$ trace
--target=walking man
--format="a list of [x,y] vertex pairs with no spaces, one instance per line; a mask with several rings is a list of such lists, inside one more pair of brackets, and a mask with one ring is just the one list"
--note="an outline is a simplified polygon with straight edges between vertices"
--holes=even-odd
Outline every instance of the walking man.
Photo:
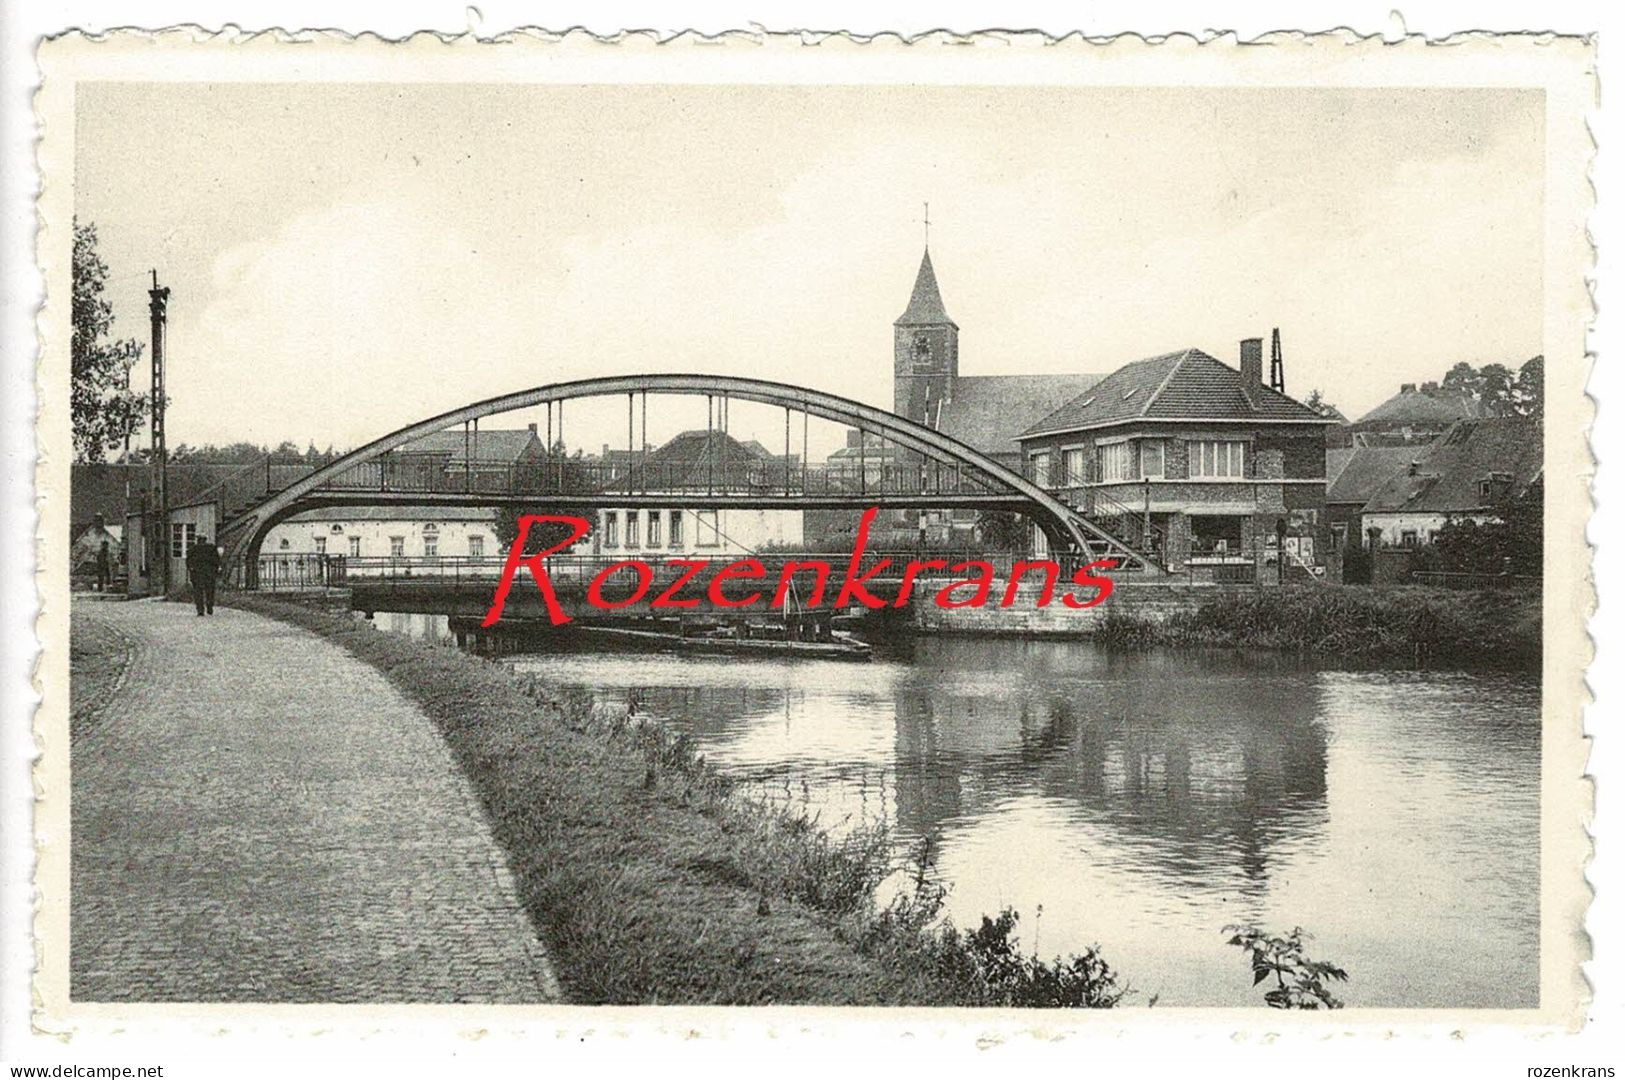
[[207,536],[198,535],[187,556],[186,563],[198,616],[214,613],[216,579],[219,567],[219,552]]
[[100,546],[96,556],[96,588],[98,592],[106,593],[110,587],[111,573],[111,555],[109,541],[105,540],[100,541]]

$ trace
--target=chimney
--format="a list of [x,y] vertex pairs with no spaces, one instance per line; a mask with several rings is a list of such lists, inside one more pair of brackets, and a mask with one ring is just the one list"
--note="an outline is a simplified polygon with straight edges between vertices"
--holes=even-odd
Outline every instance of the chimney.
[[602,444],[602,459],[608,461],[609,445],[607,442]]
[[94,524],[96,529],[105,531],[106,525],[105,513],[98,512],[94,516]]
[[530,422],[527,426],[530,434],[534,437],[538,435],[538,425],[534,422]]
[[1401,387],[1401,393],[1414,393],[1417,389],[1417,383],[1403,383]]
[[1413,477],[1417,476],[1419,472],[1419,461],[1413,458],[1408,467],[1407,475]]
[[1257,408],[1260,400],[1263,374],[1262,365],[1262,338],[1247,338],[1240,342],[1241,389],[1250,406]]

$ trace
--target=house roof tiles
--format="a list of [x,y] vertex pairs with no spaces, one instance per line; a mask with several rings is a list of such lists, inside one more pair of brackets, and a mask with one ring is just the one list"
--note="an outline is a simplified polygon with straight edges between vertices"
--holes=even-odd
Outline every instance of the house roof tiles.
[[1256,403],[1249,402],[1242,389],[1241,373],[1199,349],[1190,348],[1129,363],[1111,373],[1090,389],[1031,425],[1022,437],[1101,427],[1138,419],[1333,422],[1289,397],[1261,384]]
[[1487,509],[1489,502],[1480,492],[1480,482],[1500,473],[1510,478],[1510,491],[1521,493],[1541,473],[1543,465],[1543,424],[1537,418],[1493,418],[1459,421],[1423,452],[1414,474],[1407,468],[1379,488],[1365,504],[1365,512],[1465,513]]
[[1327,451],[1327,503],[1364,505],[1370,497],[1406,468],[1419,456],[1427,452],[1426,446],[1362,447]]

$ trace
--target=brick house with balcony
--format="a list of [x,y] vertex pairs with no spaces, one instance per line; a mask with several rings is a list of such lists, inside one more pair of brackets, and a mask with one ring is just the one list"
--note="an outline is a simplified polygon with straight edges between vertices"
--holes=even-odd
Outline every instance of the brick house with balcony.
[[1193,347],[1125,365],[1028,428],[1018,437],[1025,474],[1154,555],[1166,567],[1196,579],[1274,582],[1284,545],[1289,575],[1315,573],[1327,551],[1325,455],[1326,428],[1335,422],[1263,383],[1261,338],[1241,342],[1240,371]]

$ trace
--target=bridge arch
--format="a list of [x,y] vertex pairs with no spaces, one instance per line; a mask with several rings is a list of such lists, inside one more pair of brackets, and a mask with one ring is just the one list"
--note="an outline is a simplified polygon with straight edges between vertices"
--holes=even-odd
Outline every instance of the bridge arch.
[[[324,490],[340,476],[423,437],[458,425],[521,409],[584,398],[647,394],[700,396],[773,405],[883,436],[895,445],[968,472],[1004,498],[1003,507],[1030,517],[1056,550],[1075,555],[1111,553],[1148,568],[1149,561],[1041,487],[960,441],[882,409],[816,389],[749,377],[688,374],[645,374],[598,377],[537,386],[472,403],[400,428],[338,458],[259,501],[222,524],[220,540],[227,546],[227,566],[244,565],[246,583],[252,587],[261,542],[272,527],[295,514],[322,506],[366,505],[377,500],[365,493]],[[470,494],[465,502],[487,504],[499,500],[488,494]],[[689,495],[681,503],[706,502]]]

